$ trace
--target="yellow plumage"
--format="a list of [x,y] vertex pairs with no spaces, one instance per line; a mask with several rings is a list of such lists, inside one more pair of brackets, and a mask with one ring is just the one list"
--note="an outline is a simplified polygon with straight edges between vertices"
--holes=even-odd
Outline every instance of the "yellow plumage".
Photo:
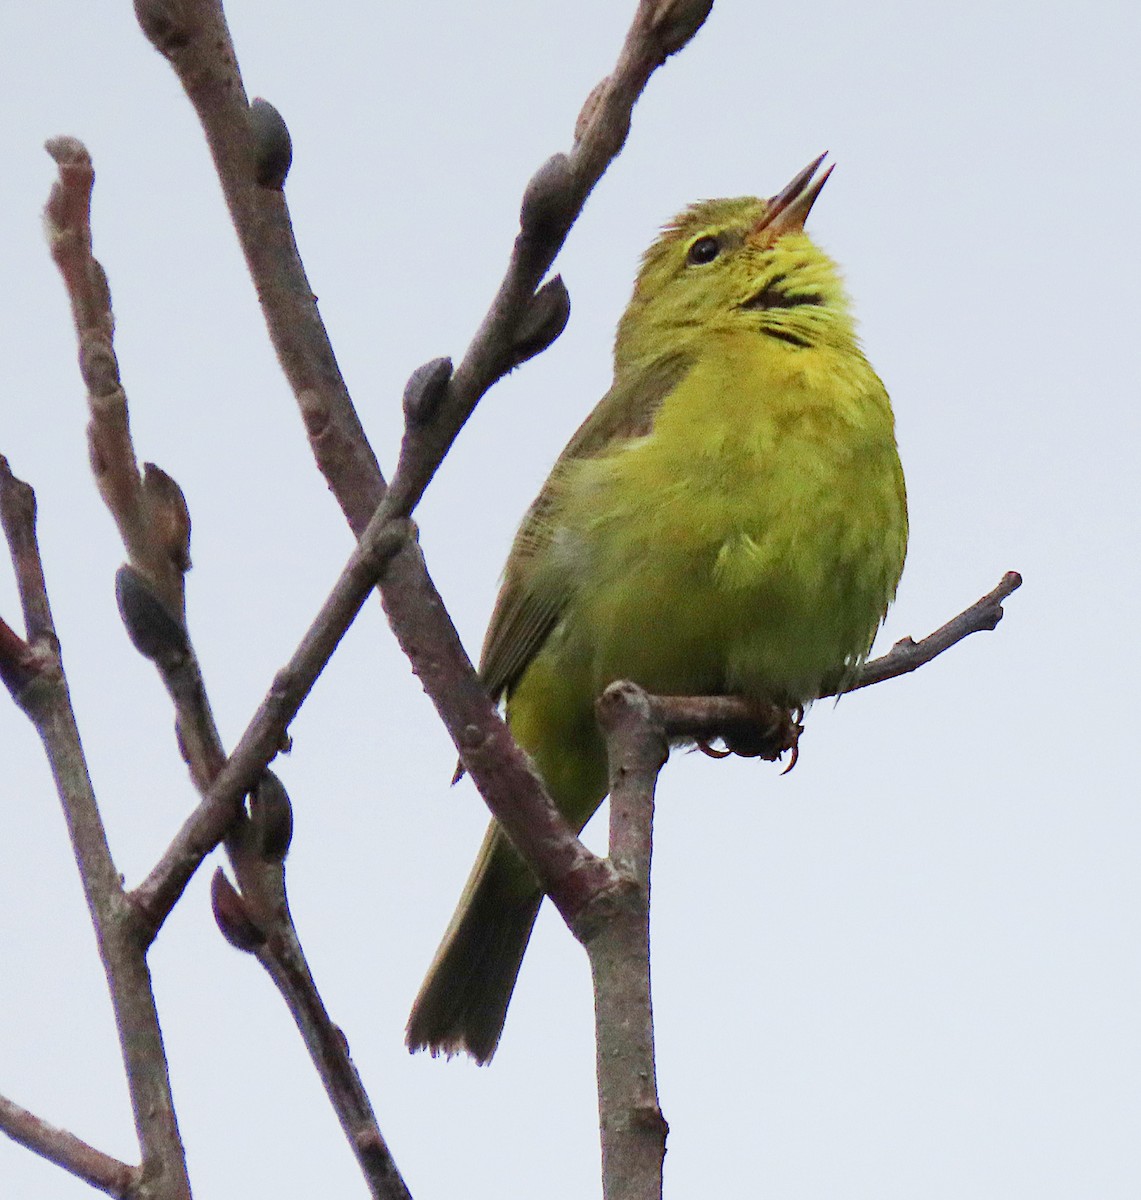
[[[516,537],[484,648],[480,672],[492,695],[506,697],[508,723],[566,817],[580,829],[606,795],[606,752],[593,718],[593,702],[609,682],[625,677],[658,694],[737,694],[800,706],[842,683],[866,655],[896,589],[907,544],[906,500],[888,395],[860,349],[836,267],[803,233],[804,219],[828,173],[812,181],[819,159],[769,202],[750,198],[704,202],[679,215],[647,253],[615,342],[615,383],[564,451]],[[533,876],[494,823],[409,1019],[408,1045],[449,1053],[465,1049],[483,1062],[493,1054],[541,895]]]

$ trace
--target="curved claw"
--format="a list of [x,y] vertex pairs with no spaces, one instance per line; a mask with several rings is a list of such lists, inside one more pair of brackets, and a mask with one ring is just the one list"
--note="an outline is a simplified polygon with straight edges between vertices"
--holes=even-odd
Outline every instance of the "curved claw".
[[803,706],[797,706],[790,714],[791,744],[788,748],[792,752],[790,761],[781,773],[782,776],[786,775],[796,766],[799,756],[799,737],[803,730],[802,721],[804,710]]
[[697,748],[703,753],[712,758],[720,760],[729,757],[733,751],[726,749],[716,749],[705,739],[699,739],[697,742]]

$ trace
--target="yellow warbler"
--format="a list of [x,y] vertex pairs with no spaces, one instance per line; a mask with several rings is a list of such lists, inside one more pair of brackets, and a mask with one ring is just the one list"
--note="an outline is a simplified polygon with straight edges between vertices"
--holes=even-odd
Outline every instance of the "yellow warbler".
[[[647,252],[616,336],[613,386],[570,441],[524,520],[511,551],[483,650],[480,674],[493,697],[505,697],[508,726],[532,759],[555,803],[577,830],[595,813],[607,790],[606,754],[592,705],[610,681],[626,678],[657,694],[738,694],[800,707],[843,682],[865,657],[898,584],[907,545],[906,499],[889,397],[859,346],[837,266],[804,235],[804,221],[831,169],[817,176],[822,155],[775,197],[702,201],[676,217]],[[414,1005],[407,1029],[408,1047],[489,1059],[497,1046],[513,988],[542,896],[533,875],[493,820],[454,916]]]

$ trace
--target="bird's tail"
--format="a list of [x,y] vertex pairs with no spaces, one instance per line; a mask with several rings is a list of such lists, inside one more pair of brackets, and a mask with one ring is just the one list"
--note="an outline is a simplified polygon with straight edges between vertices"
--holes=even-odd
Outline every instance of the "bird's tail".
[[428,1049],[433,1055],[467,1052],[482,1064],[490,1060],[497,1046],[522,960],[543,897],[537,882],[496,822],[492,822],[454,915],[414,1003],[406,1029],[406,1041],[410,1050]]

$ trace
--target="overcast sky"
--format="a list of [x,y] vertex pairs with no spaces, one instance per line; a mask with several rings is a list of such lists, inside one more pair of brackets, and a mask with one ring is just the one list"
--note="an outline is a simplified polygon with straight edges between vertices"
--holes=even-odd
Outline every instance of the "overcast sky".
[[[550,352],[493,389],[418,511],[429,567],[471,652],[477,652],[513,530],[565,440],[609,384],[611,339],[641,252],[672,213],[698,197],[771,192],[825,148],[837,164],[809,228],[845,268],[868,353],[893,395],[913,517],[909,562],[881,644],[927,633],[1017,568],[1026,577],[1003,622],[913,676],[811,711],[796,770],[677,753],[662,775],[655,845],[653,959],[661,1100],[670,1125],[666,1193],[816,1200],[1135,1198],[1141,1191],[1141,807],[1138,802],[1139,404],[1138,59],[1141,12],[1134,3],[783,5],[719,0],[705,30],[649,83],[624,153],[593,195],[558,264],[573,298],[570,328]],[[224,737],[234,743],[351,550],[347,529],[312,462],[292,398],[275,363],[198,127],[171,71],[140,35],[128,2],[0,4],[0,451],[39,494],[40,538],[74,703],[118,866],[135,884],[196,801],[174,744],[166,693],[120,630],[112,586],[123,553],[86,468],[84,401],[65,296],[42,240],[39,216],[54,173],[42,141],[62,132],[83,138],[95,158],[95,248],[110,277],[136,447],[181,482],[194,520],[189,620]],[[424,359],[462,352],[501,277],[526,179],[551,152],[568,147],[579,104],[613,62],[634,3],[233,3],[227,7],[248,90],[275,102],[290,125],[296,156],[286,192],[308,271],[361,417],[386,469],[395,462],[403,380]],[[295,917],[328,1006],[345,1031],[391,1147],[417,1200],[448,1196],[585,1198],[599,1193],[590,991],[585,957],[552,913],[541,918],[496,1060],[488,1069],[407,1056],[401,1038],[408,1007],[455,902],[487,817],[468,782],[449,790],[454,753],[373,602],[367,606],[293,728],[294,752],[276,764],[296,807],[288,880]],[[256,964],[222,942],[208,910],[209,862],[168,924],[151,958],[190,1170],[199,1197],[351,1197],[366,1191],[284,1008]],[[0,708],[0,1092],[128,1161],[137,1156],[109,1004],[54,792],[33,730],[11,705]],[[0,1138],[0,1194],[32,1200],[85,1196],[87,1188]],[[0,564],[0,615],[19,623],[7,560]]]

